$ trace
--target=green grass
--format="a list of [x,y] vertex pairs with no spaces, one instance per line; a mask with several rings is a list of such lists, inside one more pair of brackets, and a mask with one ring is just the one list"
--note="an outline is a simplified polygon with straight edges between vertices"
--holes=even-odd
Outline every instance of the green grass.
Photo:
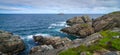
[[100,32],[102,36],[104,36],[101,40],[100,38],[99,45],[107,49],[109,49],[120,50],[120,46],[119,48],[120,44],[120,38],[114,38],[114,36],[120,36],[120,32],[113,32],[108,30],[106,31],[102,31]]
[[112,48],[113,48],[120,51],[120,39],[114,39],[112,42]]
[[120,44],[120,38],[113,38],[113,36],[120,36],[120,32],[113,32],[109,30],[105,31],[101,31],[100,34],[104,37],[98,41],[96,45],[95,43],[89,46],[82,45],[78,47],[74,48],[71,48],[67,50],[60,53],[59,55],[80,55],[81,52],[86,52],[87,54],[88,55],[92,55],[94,51],[105,49],[110,50],[119,50],[120,52],[120,46],[119,48]]
[[82,45],[76,48],[71,48],[67,50],[60,53],[59,55],[78,55],[82,52],[86,52],[87,55],[92,55],[95,50],[98,50],[103,49],[101,47],[97,45],[93,45],[89,46]]

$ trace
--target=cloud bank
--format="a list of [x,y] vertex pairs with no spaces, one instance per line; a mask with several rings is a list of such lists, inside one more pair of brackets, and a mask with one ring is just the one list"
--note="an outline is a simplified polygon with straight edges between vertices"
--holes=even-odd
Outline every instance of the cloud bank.
[[95,13],[93,14],[99,13],[97,14],[102,13],[107,13],[115,11],[119,11],[120,10],[120,6],[119,6],[120,4],[120,0],[1,0],[0,3],[0,13],[72,13],[77,14],[84,13],[82,14],[87,13],[87,14],[91,13]]

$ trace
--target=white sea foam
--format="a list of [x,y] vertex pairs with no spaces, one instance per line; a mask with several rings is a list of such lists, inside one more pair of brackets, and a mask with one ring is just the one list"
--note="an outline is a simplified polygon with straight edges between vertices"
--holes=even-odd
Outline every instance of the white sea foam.
[[33,39],[33,36],[42,36],[47,37],[51,37],[51,35],[49,34],[37,33],[39,34],[30,35],[21,37],[22,39],[27,40]]
[[48,26],[49,29],[57,27],[66,27],[66,25],[67,27],[66,22],[59,22],[55,23],[50,24],[49,28]]
[[51,35],[49,34],[38,33],[38,34],[33,35],[36,36],[42,36],[47,37],[51,37]]
[[27,35],[29,36],[26,36],[20,37],[25,40],[33,39],[33,35]]
[[28,35],[27,37],[28,39],[32,39],[33,37],[33,35]]

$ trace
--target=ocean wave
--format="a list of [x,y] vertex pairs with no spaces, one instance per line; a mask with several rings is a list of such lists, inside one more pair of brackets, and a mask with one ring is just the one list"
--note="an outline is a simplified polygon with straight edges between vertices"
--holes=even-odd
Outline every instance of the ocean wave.
[[52,35],[43,33],[40,33],[31,35],[25,36],[23,36],[22,39],[27,40],[33,39],[33,36],[41,36],[48,37],[52,37],[50,36]]
[[33,35],[36,36],[42,36],[47,37],[51,37],[51,35],[49,34],[44,34],[46,33],[42,34],[44,33],[40,33]]
[[49,29],[59,27],[66,27],[66,25],[67,27],[66,22],[59,22],[55,23],[49,24],[51,25],[47,28]]

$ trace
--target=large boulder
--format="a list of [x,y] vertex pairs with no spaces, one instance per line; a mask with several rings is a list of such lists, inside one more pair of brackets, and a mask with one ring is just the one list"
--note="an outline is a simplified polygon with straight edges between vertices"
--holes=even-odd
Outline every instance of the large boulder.
[[66,23],[71,27],[68,27],[61,29],[62,32],[73,35],[80,37],[85,37],[93,33],[94,33],[94,28],[92,26],[92,19],[88,16],[78,16],[76,17],[75,17],[66,21]]
[[80,37],[85,37],[93,33],[94,33],[94,29],[91,25],[87,24],[76,24],[70,27],[67,27],[60,30],[65,33],[74,35]]
[[0,32],[0,53],[1,51],[0,55],[5,55],[3,54],[10,55],[16,54],[24,50],[25,48],[25,46],[22,40],[22,38],[21,40],[19,36],[16,36],[9,32],[1,31]]
[[107,14],[94,20],[93,25],[96,32],[97,32],[101,30],[111,29],[115,27],[116,27],[120,28],[120,22],[119,24],[120,20],[120,11],[116,11],[118,12],[112,12],[114,13]]
[[75,24],[82,24],[86,23],[92,25],[92,19],[88,16],[77,16],[75,17],[74,17],[66,21],[67,24],[71,26]]
[[55,48],[59,48],[64,46],[68,46],[71,42],[71,40],[67,38],[54,37],[50,37],[38,36],[33,36],[34,41],[41,45],[51,45]]

